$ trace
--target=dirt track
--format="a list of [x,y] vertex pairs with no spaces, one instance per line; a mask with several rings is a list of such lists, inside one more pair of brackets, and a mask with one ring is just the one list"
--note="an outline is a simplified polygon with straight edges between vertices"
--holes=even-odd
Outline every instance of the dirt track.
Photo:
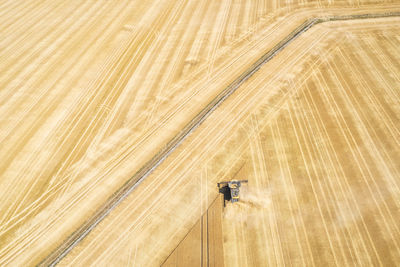
[[[311,9],[286,15],[293,24],[277,20],[283,13],[262,19],[258,8],[245,8],[247,13],[256,12],[254,17],[245,16],[237,22],[243,32],[251,28],[247,34],[240,35],[239,27],[230,28],[232,17],[226,14],[242,8],[222,4],[219,8],[198,2],[185,5],[170,3],[166,6],[156,6],[146,2],[140,4],[120,1],[113,6],[107,1],[81,3],[43,2],[30,1],[20,5],[16,3],[4,3],[1,46],[6,49],[2,51],[0,108],[2,116],[0,135],[2,139],[1,164],[1,235],[0,260],[2,264],[37,262],[44,257],[97,210],[108,197],[119,188],[200,110],[253,62],[312,14],[327,13],[326,9]],[[183,220],[181,230],[173,240],[177,240],[193,221],[191,217]],[[186,20],[202,29],[215,29],[215,31],[187,31]],[[373,11],[393,11],[394,7],[382,6]],[[194,18],[215,22],[220,28],[206,22],[199,24]],[[170,248],[160,251],[155,259],[161,259]],[[339,8],[330,8],[329,12],[344,12]],[[366,8],[346,12],[365,12]],[[206,16],[216,16],[223,19],[214,20]],[[219,34],[221,28],[227,31],[223,34]],[[192,10],[198,10],[194,16]],[[147,10],[148,16],[142,15]]]
[[313,26],[325,22],[364,19],[392,17],[399,17],[400,13],[378,13],[376,14],[367,14],[323,17],[310,19],[298,27],[280,42],[272,49],[264,55],[251,66],[216,97],[181,130],[179,135],[175,136],[161,151],[141,168],[124,186],[114,193],[111,198],[107,200],[106,204],[97,211],[97,213],[84,224],[65,241],[63,245],[58,248],[43,264],[49,263],[53,264],[57,263],[93,229],[103,219],[133,191],[137,186],[143,180],[177,148],[184,140],[191,133],[224,101],[233,93],[248,79],[266,63],[272,59],[278,53],[302,34]]
[[[279,174],[280,160],[277,156],[270,156],[271,160],[279,160],[271,163],[276,169],[269,167],[262,173],[254,174],[250,171],[254,164],[268,164],[267,158],[261,159],[259,154],[254,154],[249,158],[249,150],[256,134],[261,134],[263,129],[268,129],[270,124],[280,125],[279,121],[274,123],[274,118],[280,118],[279,114],[287,111],[287,105],[298,98],[296,91],[302,92],[303,84],[314,77],[314,72],[317,72],[332,60],[335,62],[335,53],[331,52],[342,49],[340,45],[343,41],[344,48],[350,45],[356,47],[357,36],[367,36],[372,40],[377,36],[386,35],[388,39],[395,34],[398,27],[398,19],[384,20],[372,20],[367,28],[365,21],[351,22],[332,22],[332,27],[322,25],[312,29],[296,41],[296,45],[291,46],[269,64],[264,66],[260,71],[242,87],[217,110],[211,116],[183,145],[176,153],[152,175],[135,191],[137,195],[133,194],[125,201],[92,233],[66,258],[64,263],[72,264],[78,262],[89,263],[94,259],[87,255],[90,252],[99,262],[119,259],[123,260],[128,258],[125,248],[134,246],[138,247],[136,262],[143,263],[158,262],[153,256],[165,253],[174,246],[187,231],[186,225],[190,225],[204,207],[208,207],[207,202],[209,197],[215,196],[216,192],[215,185],[217,181],[232,177],[241,178],[259,174],[258,180],[252,179],[252,185],[256,196],[265,197],[271,188],[266,183],[265,179],[269,177],[277,179],[274,183],[279,183],[280,188],[273,187],[276,201],[280,201],[280,195],[288,195],[287,190],[294,191],[289,182],[282,183],[281,178],[291,175],[293,180],[304,181],[304,177],[308,177],[312,184],[314,179],[335,179],[327,185],[327,190],[332,186],[344,186],[333,184],[339,177],[357,177],[361,176],[353,168],[358,166],[358,161],[363,160],[362,154],[354,155],[354,162],[345,168],[345,172],[341,169],[342,163],[337,163],[335,168],[324,165],[317,169],[313,166],[318,163],[319,158],[311,151],[312,158],[306,154],[294,151],[292,156],[294,161],[289,160],[289,169],[283,167]],[[347,228],[362,222],[349,219],[348,223],[343,221],[343,234],[338,234],[335,238],[335,245],[332,249],[332,254],[320,257],[308,254],[307,249],[304,255],[288,254],[279,259],[270,255],[269,261],[276,260],[275,264],[283,264],[282,258],[295,261],[303,260],[312,265],[315,256],[315,265],[319,262],[335,263],[339,265],[357,261],[365,263],[363,259],[384,260],[390,263],[391,259],[399,259],[396,250],[392,251],[390,256],[383,250],[377,249],[378,256],[374,255],[373,248],[358,252],[348,259],[346,255],[339,256],[338,262],[333,262],[333,256],[343,249],[339,242],[347,242],[349,251],[366,242],[381,242],[377,239],[368,240],[368,235],[360,234],[358,244],[348,240],[346,232],[353,232]],[[266,254],[249,254],[245,252],[259,249],[263,251],[268,248],[260,246],[260,242],[266,242],[271,237],[252,233],[252,229],[247,229],[245,225],[229,225],[229,220],[226,220],[223,228],[226,233],[227,244],[223,247],[227,250],[235,248],[234,243],[240,246],[237,250],[232,249],[233,257],[229,252],[225,252],[225,264],[230,265],[254,265],[246,261],[252,261],[256,265],[266,261]],[[256,225],[265,225],[264,216],[257,217],[258,212],[263,212],[265,202],[255,200],[255,211],[250,209],[239,210],[235,215],[248,216],[248,212]],[[310,209],[310,213],[305,213],[305,217],[321,227],[321,221],[312,209],[325,203],[319,198],[326,197],[327,192],[315,192],[317,200],[316,204],[307,204]],[[365,190],[365,184],[349,184],[341,197],[345,199],[349,198],[350,204],[343,200],[342,204],[357,205],[348,194],[354,190]],[[114,233],[120,237],[118,243],[109,238],[111,251],[105,250],[98,242],[104,237],[104,233]],[[383,176],[376,174],[376,179],[385,183],[396,177],[398,170],[393,169],[394,173],[387,173]],[[296,199],[288,201],[274,203],[280,206],[283,212],[293,209]],[[289,152],[284,153],[269,146],[273,144],[279,145],[278,140],[274,141],[269,137],[262,142],[267,142],[267,149],[283,155],[290,156]],[[295,172],[292,168],[299,169],[301,161],[318,173],[310,173]],[[278,225],[290,215],[276,213],[272,214],[270,209],[264,213],[276,217],[275,221]],[[395,227],[395,220],[389,219],[389,228],[379,229],[389,234],[397,234],[396,229],[391,232],[391,228]],[[364,74],[374,70],[371,64],[378,64],[378,62],[365,65],[366,70],[356,70],[365,80]],[[335,225],[328,213],[321,218],[333,224],[327,226],[328,231],[335,231]],[[394,142],[396,138],[383,136],[375,142]],[[353,127],[348,126],[350,131],[358,131],[363,123],[372,123],[361,121]],[[310,149],[315,141],[301,141],[305,149]],[[392,151],[386,160],[393,165],[393,161],[396,157],[396,152]],[[305,185],[296,189],[306,193],[310,192],[311,185]],[[336,157],[346,161],[347,155],[338,149]],[[384,98],[369,107],[377,112],[381,109],[378,105]],[[333,139],[341,140],[347,136],[333,132]],[[156,233],[157,240],[148,245],[144,242],[151,240],[152,233]],[[398,109],[398,104],[392,102],[386,112],[393,113],[390,108]],[[390,86],[383,89],[381,96],[391,93]],[[367,54],[363,57],[377,56],[368,50],[360,50]],[[271,228],[275,232],[273,242],[281,235],[285,238],[281,231],[277,232]],[[336,232],[328,233],[327,241],[321,245],[329,245],[329,239]],[[390,72],[377,73],[377,75],[387,75],[397,72],[391,68]],[[382,76],[391,84],[396,81],[388,76]],[[328,207],[322,206],[321,211],[333,213]],[[139,204],[150,205],[151,208],[145,208],[145,214]],[[174,196],[169,202],[162,197],[167,195]],[[295,216],[293,226],[301,223],[297,221],[300,217]],[[335,156],[335,152],[329,152],[325,151],[321,159],[330,153]],[[305,125],[295,130],[309,130]],[[307,232],[306,236],[315,237],[313,232]],[[333,195],[330,199],[334,202],[339,196]],[[233,240],[229,239],[229,233],[235,233]],[[387,44],[389,49],[393,49],[397,45]],[[162,233],[157,231],[158,225],[162,225]],[[370,235],[379,235],[376,228]],[[200,188],[200,192],[193,192],[192,188]],[[372,227],[372,221],[362,227]],[[335,82],[329,85],[336,91]],[[349,66],[350,70],[355,71],[354,64]],[[293,71],[289,73],[285,71],[289,66]],[[119,234],[119,229],[125,229],[124,234]],[[386,241],[395,242],[396,236]],[[384,218],[389,215],[385,212],[380,215]],[[394,130],[393,126],[388,125],[390,132]],[[281,134],[286,133],[286,129],[280,129]],[[372,205],[371,209],[375,207],[379,212],[380,207]],[[295,237],[288,235],[288,242]],[[315,117],[306,117],[302,120],[309,120]],[[157,192],[161,195],[153,196],[152,192]],[[368,216],[364,212],[360,212],[360,216]],[[312,248],[318,250],[318,242]],[[387,168],[384,166],[376,165],[376,168]],[[273,174],[266,175],[270,168]],[[292,142],[297,140],[287,139],[286,142]],[[388,153],[383,147],[381,153]],[[341,210],[334,210],[341,216]],[[361,90],[365,84],[358,85]],[[336,102],[327,102],[330,106]],[[393,191],[393,197],[399,192]],[[288,234],[293,232],[286,228]],[[306,115],[311,111],[304,110]],[[371,135],[368,131],[362,134]],[[378,190],[386,190],[384,186]],[[182,236],[175,239],[174,235]],[[339,112],[341,108],[333,110]],[[143,197],[149,199],[144,202]],[[255,235],[255,239],[248,239]],[[128,222],[122,221],[124,217]],[[361,37],[360,42],[365,42]],[[362,109],[358,112],[365,113]],[[390,143],[385,145],[390,148]],[[326,187],[321,185],[321,190]],[[278,249],[280,244],[275,244]],[[368,162],[372,166],[374,162]],[[314,196],[306,196],[307,199]],[[323,86],[319,88],[330,88]],[[315,234],[322,235],[316,231]]]
[[[378,265],[391,266],[400,260],[399,204],[400,166],[398,162],[399,148],[399,115],[398,89],[399,83],[397,57],[398,59],[398,24],[384,23],[332,25],[331,32],[338,28],[347,36],[339,39],[336,44],[325,47],[325,58],[306,75],[305,79],[299,85],[297,78],[291,79],[294,94],[284,101],[279,112],[265,123],[260,119],[266,116],[261,113],[254,114],[247,124],[248,128],[258,128],[258,132],[249,140],[247,161],[238,178],[245,176],[250,180],[249,192],[244,192],[242,205],[229,207],[223,227],[225,234],[225,260],[228,266],[288,265],[322,266]],[[234,215],[242,220],[232,220]]]

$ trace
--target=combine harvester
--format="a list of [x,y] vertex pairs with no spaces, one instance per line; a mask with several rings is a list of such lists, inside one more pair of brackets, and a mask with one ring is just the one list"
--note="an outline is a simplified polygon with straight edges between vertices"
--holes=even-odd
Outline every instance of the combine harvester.
[[225,205],[225,200],[229,201],[230,199],[232,203],[237,202],[239,201],[239,197],[240,189],[242,183],[248,183],[248,180],[231,180],[233,181],[222,182],[218,183],[219,192],[223,194],[224,194],[224,207]]

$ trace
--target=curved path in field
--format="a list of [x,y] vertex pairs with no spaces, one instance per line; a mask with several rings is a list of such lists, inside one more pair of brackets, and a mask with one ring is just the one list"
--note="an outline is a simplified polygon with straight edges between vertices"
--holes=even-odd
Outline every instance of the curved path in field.
[[390,17],[400,16],[399,12],[391,13],[363,14],[340,16],[332,16],[313,18],[306,21],[298,27],[272,49],[265,54],[235,80],[216,97],[182,129],[180,133],[176,136],[132,177],[116,192],[106,201],[102,208],[98,209],[94,216],[88,220],[43,261],[40,264],[44,266],[50,265],[52,266],[56,264],[84,238],[89,234],[96,225],[101,221],[144,180],[147,176],[173,152],[183,141],[189,135],[224,101],[233,93],[248,79],[265,64],[300,35],[315,25],[321,23],[332,21]]

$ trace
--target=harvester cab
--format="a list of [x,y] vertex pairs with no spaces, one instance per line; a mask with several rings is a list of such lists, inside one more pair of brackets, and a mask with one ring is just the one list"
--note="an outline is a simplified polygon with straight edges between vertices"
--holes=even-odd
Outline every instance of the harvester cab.
[[239,197],[240,189],[242,183],[248,183],[248,180],[231,180],[233,181],[222,182],[218,183],[219,192],[223,194],[224,194],[224,206],[225,204],[225,200],[229,201],[229,199],[232,203],[237,202],[239,201]]

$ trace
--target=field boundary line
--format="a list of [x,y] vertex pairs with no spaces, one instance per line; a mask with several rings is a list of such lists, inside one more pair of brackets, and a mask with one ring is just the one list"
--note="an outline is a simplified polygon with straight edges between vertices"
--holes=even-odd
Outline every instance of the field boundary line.
[[205,107],[173,138],[132,176],[120,189],[113,193],[99,209],[90,218],[68,237],[53,251],[43,260],[37,266],[54,266],[59,262],[81,241],[113,210],[146,178],[198,127],[202,124],[211,113],[217,108],[245,82],[265,64],[277,55],[282,50],[303,33],[315,25],[326,22],[365,19],[393,17],[400,17],[400,12],[388,12],[386,13],[374,13],[350,15],[317,17],[308,19],[300,25],[254,63],[228,86],[224,89]]

